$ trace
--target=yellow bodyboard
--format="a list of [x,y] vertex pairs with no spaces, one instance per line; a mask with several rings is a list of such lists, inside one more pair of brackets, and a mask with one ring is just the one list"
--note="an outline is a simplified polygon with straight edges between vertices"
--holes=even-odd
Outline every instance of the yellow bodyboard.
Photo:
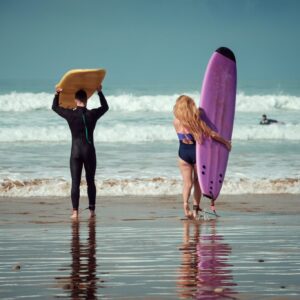
[[73,108],[77,106],[74,101],[76,92],[81,89],[87,93],[87,98],[91,97],[102,82],[106,74],[106,70],[102,69],[74,69],[76,70],[71,70],[67,72],[56,86],[56,88],[62,88],[63,91],[60,93],[59,100],[59,105],[65,108]]

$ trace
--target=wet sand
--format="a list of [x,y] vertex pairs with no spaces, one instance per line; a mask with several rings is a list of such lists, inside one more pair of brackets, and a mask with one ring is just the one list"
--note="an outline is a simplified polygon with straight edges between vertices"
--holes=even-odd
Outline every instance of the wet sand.
[[[70,202],[68,198],[0,198],[0,299],[17,299],[21,297],[51,299],[55,298],[76,299],[257,299],[300,299],[299,279],[300,273],[300,221],[298,215],[300,211],[299,195],[237,195],[235,196],[221,196],[216,206],[221,217],[216,220],[194,222],[182,220],[181,196],[139,197],[98,197],[96,221],[88,221],[88,210],[82,211],[79,223],[70,221]],[[87,199],[83,198],[80,203],[82,208],[87,207]],[[203,201],[202,207],[209,207],[209,201]]]

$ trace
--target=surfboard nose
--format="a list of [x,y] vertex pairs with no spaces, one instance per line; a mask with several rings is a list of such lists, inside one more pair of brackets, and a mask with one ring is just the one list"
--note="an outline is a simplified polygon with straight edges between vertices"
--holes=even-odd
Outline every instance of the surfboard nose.
[[215,51],[230,59],[235,62],[236,62],[235,56],[234,54],[229,48],[225,47],[221,47],[219,48]]

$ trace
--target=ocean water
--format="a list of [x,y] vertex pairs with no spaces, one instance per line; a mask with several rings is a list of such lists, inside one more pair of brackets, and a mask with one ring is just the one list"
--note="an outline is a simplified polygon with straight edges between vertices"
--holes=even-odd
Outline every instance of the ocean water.
[[[99,195],[134,195],[179,194],[181,190],[181,179],[177,164],[178,141],[172,125],[173,116],[172,111],[176,98],[181,94],[189,94],[198,104],[200,93],[190,88],[183,90],[155,87],[157,88],[129,88],[125,89],[109,88],[104,91],[111,110],[98,121],[94,135],[98,161],[97,165],[96,182]],[[263,89],[261,85],[253,85],[237,89],[236,115],[232,141],[233,146],[223,187],[222,194],[266,193],[300,193],[300,91],[294,88],[281,91],[279,87]],[[1,82],[0,101],[0,196],[67,196],[70,192],[69,158],[71,143],[71,137],[67,123],[51,110],[53,95],[50,91],[52,83],[45,83],[38,85],[33,82],[24,82],[24,87],[7,82]],[[258,124],[263,113],[284,123],[264,126]],[[88,108],[98,107],[98,97],[94,95],[88,103]],[[82,194],[86,193],[84,175]]]

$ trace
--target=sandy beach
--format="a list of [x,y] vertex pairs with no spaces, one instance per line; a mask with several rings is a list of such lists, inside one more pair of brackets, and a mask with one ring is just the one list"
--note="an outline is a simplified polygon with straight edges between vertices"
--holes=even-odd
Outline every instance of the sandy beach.
[[[144,218],[161,218],[170,214],[179,219],[183,217],[183,213],[181,209],[181,195],[176,196],[128,196],[120,197],[116,196],[108,197],[109,196],[99,197],[97,204],[97,209],[98,221],[104,222],[117,221],[121,221],[127,218],[139,219]],[[68,218],[71,208],[70,198],[66,197],[0,197],[1,216],[0,225],[22,223],[48,223],[52,222],[61,223],[69,222]],[[216,204],[217,209],[222,215],[222,211],[228,213],[232,212],[251,213],[265,213],[296,214],[300,213],[300,208],[299,201],[300,195],[290,194],[281,194],[251,195],[248,194],[244,195],[221,195]],[[80,203],[80,210],[84,210],[88,206],[88,202],[87,198],[83,197]],[[209,210],[209,200],[204,198],[201,203],[201,207]],[[83,211],[84,220],[88,214]]]
[[[123,221],[127,219],[152,219],[163,218],[170,215],[175,218],[181,219],[183,215],[181,208],[181,195],[176,196],[129,196],[119,197],[115,196],[109,197],[99,197],[97,205],[97,217],[98,221],[106,223]],[[25,197],[0,197],[1,216],[0,225],[11,224],[22,224],[29,223],[36,224],[59,223],[69,223],[70,205],[70,201],[68,197],[33,197],[29,198]],[[216,204],[218,212],[222,215],[223,210],[227,214],[231,212],[251,213],[296,214],[300,214],[299,195],[289,194],[282,194],[250,195],[221,195]],[[80,201],[82,219],[86,220],[88,215],[84,210],[88,205],[88,200],[84,197]],[[209,210],[209,200],[204,198],[201,203],[201,207]]]
[[[215,220],[192,222],[182,220],[181,196],[139,197],[98,197],[97,220],[88,222],[88,210],[82,210],[79,223],[69,220],[70,210],[69,198],[0,198],[1,213],[0,224],[0,299],[17,299],[22,297],[51,299],[61,297],[68,299],[154,299],[298,299],[300,294],[299,281],[299,239],[299,195],[247,195],[221,196],[216,204],[221,217]],[[84,197],[81,201],[81,208],[85,208],[88,200]],[[202,207],[208,208],[210,202],[203,200]]]

